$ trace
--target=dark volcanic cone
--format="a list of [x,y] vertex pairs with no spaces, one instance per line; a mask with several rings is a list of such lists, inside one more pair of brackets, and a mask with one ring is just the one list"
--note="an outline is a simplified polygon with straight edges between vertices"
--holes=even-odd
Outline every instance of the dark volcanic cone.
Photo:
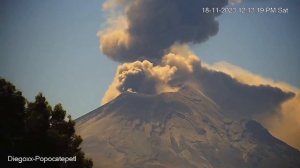
[[84,138],[82,148],[93,160],[96,168],[165,168],[281,168],[300,168],[300,152],[281,141],[273,137],[269,132],[256,122],[251,120],[233,121],[229,120],[222,116],[219,107],[210,99],[200,92],[186,87],[175,93],[166,93],[158,95],[147,95],[125,92],[111,102],[77,119],[77,124],[76,131]]

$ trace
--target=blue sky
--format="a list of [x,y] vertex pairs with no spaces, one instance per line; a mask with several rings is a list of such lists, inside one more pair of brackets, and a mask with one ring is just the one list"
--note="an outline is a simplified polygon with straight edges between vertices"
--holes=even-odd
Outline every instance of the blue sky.
[[[113,79],[117,64],[103,55],[99,49],[99,41],[96,34],[105,24],[105,16],[101,10],[102,0],[43,0],[0,0],[0,75],[14,83],[29,100],[33,100],[37,92],[43,92],[51,104],[61,103],[72,116],[76,118],[100,106],[100,100]],[[300,87],[300,57],[299,52],[300,36],[299,9],[298,11],[299,1],[295,0],[273,0],[260,2],[250,0],[236,6],[257,7],[288,7],[290,13],[286,15],[270,14],[225,14],[218,17],[220,24],[219,34],[202,44],[193,46],[194,51],[199,55],[204,62],[213,63],[221,61],[225,61],[242,67],[257,74]]]

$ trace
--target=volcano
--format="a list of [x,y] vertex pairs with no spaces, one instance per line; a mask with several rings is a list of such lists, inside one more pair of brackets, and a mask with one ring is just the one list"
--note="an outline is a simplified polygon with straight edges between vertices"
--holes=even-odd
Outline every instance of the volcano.
[[185,86],[177,92],[164,93],[156,95],[147,95],[138,93],[124,92],[112,101],[77,119],[76,122],[76,131],[83,139],[82,149],[87,155],[92,158],[96,168],[255,168],[300,168],[300,152],[278,139],[272,136],[264,127],[254,120],[233,120],[228,118],[223,115],[222,110],[214,101],[198,90]]

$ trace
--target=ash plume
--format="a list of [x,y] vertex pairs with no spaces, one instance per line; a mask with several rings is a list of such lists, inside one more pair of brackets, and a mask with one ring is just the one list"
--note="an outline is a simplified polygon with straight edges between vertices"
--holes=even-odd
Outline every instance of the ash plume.
[[224,7],[229,2],[226,0],[151,0],[108,0],[104,5],[105,9],[114,13],[121,13],[120,17],[109,17],[108,19],[109,25],[106,30],[99,32],[100,42],[100,47],[104,54],[105,54],[114,60],[121,62],[130,62],[138,60],[157,60],[161,59],[167,49],[169,49],[173,44],[178,43],[182,44],[189,43],[200,43],[217,34],[219,27],[219,25],[216,19],[217,14],[211,13],[203,13],[202,8],[210,7],[219,8]]
[[[119,65],[116,74],[112,83],[102,99],[102,104],[108,103],[119,95],[124,92],[132,92],[142,94],[158,94],[166,92],[175,92],[185,85],[192,86],[197,89],[210,98],[221,108],[225,116],[235,119],[254,119],[259,121],[270,130],[275,136],[279,137],[295,147],[299,147],[299,137],[294,133],[300,130],[300,126],[297,118],[299,115],[299,89],[281,82],[276,82],[251,73],[238,67],[223,63],[215,66],[211,66],[201,62],[198,56],[191,51],[188,46],[189,43],[200,43],[217,34],[219,26],[216,19],[217,15],[212,13],[206,14],[202,13],[202,8],[209,7],[223,7],[228,4],[228,0],[113,0],[107,0],[103,6],[108,15],[107,27],[98,33],[100,40],[100,47],[104,54],[110,58],[123,64]],[[295,128],[290,131],[284,131],[288,128],[289,122],[295,123]],[[238,3],[243,1],[237,0],[230,0],[229,3]],[[292,110],[291,107],[297,107]]]
[[187,46],[182,46],[176,45],[171,48],[169,53],[164,56],[159,64],[154,64],[147,60],[131,62],[132,63],[125,63],[119,66],[118,68],[113,82],[106,93],[102,101],[103,104],[108,102],[117,97],[121,93],[126,91],[139,93],[146,94],[157,94],[165,92],[171,92],[178,91],[179,87],[184,83],[189,83],[193,78],[195,69],[200,70],[200,59],[192,52],[191,52]]

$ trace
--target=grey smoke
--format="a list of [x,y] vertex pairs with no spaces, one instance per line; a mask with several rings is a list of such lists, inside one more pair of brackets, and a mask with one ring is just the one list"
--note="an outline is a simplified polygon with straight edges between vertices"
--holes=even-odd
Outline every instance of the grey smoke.
[[197,76],[198,82],[203,92],[217,103],[223,110],[226,116],[232,119],[255,119],[259,120],[265,116],[269,114],[275,113],[279,111],[282,103],[291,98],[295,96],[295,94],[291,92],[285,92],[278,88],[266,85],[261,85],[257,86],[244,84],[239,82],[231,77],[227,74],[220,72],[209,70],[203,67],[200,74],[194,74]]
[[278,112],[282,103],[296,95],[291,92],[286,92],[278,88],[267,85],[250,85],[242,83],[223,72],[208,69],[207,67],[202,66],[199,58],[186,48],[184,47],[177,46],[170,50],[170,53],[164,56],[159,64],[155,65],[147,61],[138,61],[131,63],[126,63],[120,66],[119,67],[114,81],[109,90],[108,90],[104,99],[104,103],[108,102],[116,97],[120,94],[126,91],[134,92],[151,95],[159,94],[164,92],[177,91],[183,86],[192,86],[203,93],[214,101],[222,110],[225,116],[235,120],[244,119],[259,119],[266,115]]
[[111,44],[101,44],[103,52],[111,58],[120,62],[128,62],[145,59],[153,61],[154,60],[159,60],[163,55],[165,51],[175,43],[185,44],[186,43],[200,43],[207,40],[210,37],[216,35],[219,29],[219,25],[216,19],[217,14],[210,13],[206,14],[202,12],[202,8],[209,7],[221,8],[228,4],[228,0],[152,0],[132,0],[121,3],[126,9],[125,16],[129,25],[125,30],[131,40],[126,46],[120,45],[119,41]]

